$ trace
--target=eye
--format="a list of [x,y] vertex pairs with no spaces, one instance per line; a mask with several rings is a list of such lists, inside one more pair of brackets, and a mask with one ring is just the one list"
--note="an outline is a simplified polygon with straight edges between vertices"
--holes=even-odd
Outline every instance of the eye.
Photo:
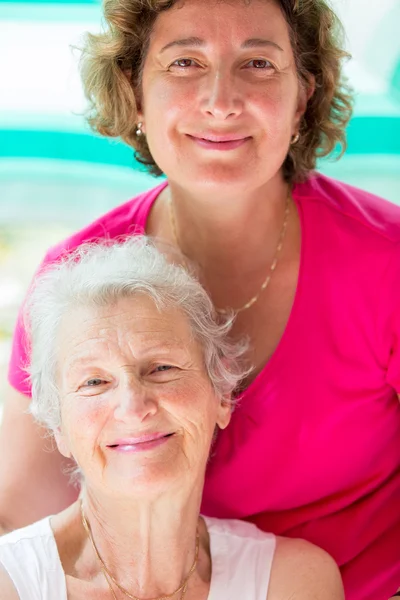
[[174,367],[170,365],[159,365],[154,368],[153,372],[165,372],[174,369]]
[[254,59],[248,62],[247,64],[252,68],[259,69],[261,70],[272,69],[275,67],[268,60],[264,59]]
[[84,385],[87,387],[97,387],[105,383],[105,381],[100,378],[92,378],[88,380],[87,380]]
[[178,59],[171,64],[170,67],[174,67],[174,66],[178,67],[182,69],[186,69],[190,67],[196,66],[197,64],[193,59],[185,58],[180,58],[182,59]]
[[110,387],[111,380],[106,380],[101,377],[92,377],[82,381],[80,385],[76,387],[78,392],[79,393],[86,396],[96,396],[104,393],[108,391]]
[[167,364],[157,364],[149,367],[148,374],[149,378],[157,382],[167,382],[175,378],[179,372],[179,368],[173,365]]

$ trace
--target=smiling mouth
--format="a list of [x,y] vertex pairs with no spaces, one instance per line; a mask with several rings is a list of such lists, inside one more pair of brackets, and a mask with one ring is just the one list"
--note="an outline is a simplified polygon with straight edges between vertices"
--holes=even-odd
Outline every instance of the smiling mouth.
[[206,137],[198,136],[187,134],[190,139],[199,146],[207,149],[216,150],[233,150],[243,145],[251,139],[251,136],[244,137],[226,136],[211,135],[211,134]]
[[138,438],[122,440],[118,443],[112,444],[107,445],[108,448],[113,449],[128,450],[143,449],[158,445],[162,443],[167,439],[176,434],[174,433],[170,433],[162,435],[148,435]]
[[188,134],[188,136],[194,139],[212,143],[221,143],[238,142],[242,142],[246,140],[250,139],[250,136],[245,136],[223,135],[214,135],[212,134],[204,136],[198,135],[192,135]]

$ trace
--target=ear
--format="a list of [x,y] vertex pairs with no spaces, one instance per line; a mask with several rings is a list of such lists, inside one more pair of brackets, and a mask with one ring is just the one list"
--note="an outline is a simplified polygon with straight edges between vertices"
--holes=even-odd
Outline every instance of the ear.
[[57,429],[54,434],[55,441],[60,454],[67,458],[72,458],[72,454],[69,448],[68,440],[67,440],[66,436],[62,433],[61,429]]
[[307,81],[300,84],[298,98],[297,107],[295,115],[295,124],[296,128],[297,128],[306,110],[308,102],[313,95],[315,91],[315,78],[313,74],[308,73],[306,77]]
[[315,80],[315,76],[310,73],[308,73],[306,78],[307,80],[306,89],[306,91],[307,103],[313,95],[314,94],[316,85]]
[[[141,106],[141,102],[139,90],[133,88],[136,103],[137,113],[136,124],[140,122],[142,123],[142,132],[145,133],[144,115]],[[129,85],[133,87],[132,80],[132,69],[125,69],[122,71],[129,83]]]
[[217,426],[221,429],[225,429],[228,425],[231,419],[232,407],[231,398],[223,397],[219,400],[219,405],[217,411],[217,417],[216,422]]

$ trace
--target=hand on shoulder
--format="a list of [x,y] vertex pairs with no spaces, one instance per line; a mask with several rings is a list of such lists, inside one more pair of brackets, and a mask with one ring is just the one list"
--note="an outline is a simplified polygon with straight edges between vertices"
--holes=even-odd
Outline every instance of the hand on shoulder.
[[273,563],[267,600],[345,600],[342,581],[338,566],[330,555],[320,548],[304,540],[277,537],[277,544]]

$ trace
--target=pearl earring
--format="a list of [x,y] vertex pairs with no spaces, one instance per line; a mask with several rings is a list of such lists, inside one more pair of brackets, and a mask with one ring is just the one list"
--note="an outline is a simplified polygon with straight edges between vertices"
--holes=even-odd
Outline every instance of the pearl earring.
[[140,121],[137,125],[136,130],[135,132],[137,137],[139,137],[143,135],[142,126],[143,128],[143,123],[141,122]]
[[297,133],[293,135],[290,143],[292,144],[290,145],[295,145],[299,140],[300,139],[300,135],[298,131]]

